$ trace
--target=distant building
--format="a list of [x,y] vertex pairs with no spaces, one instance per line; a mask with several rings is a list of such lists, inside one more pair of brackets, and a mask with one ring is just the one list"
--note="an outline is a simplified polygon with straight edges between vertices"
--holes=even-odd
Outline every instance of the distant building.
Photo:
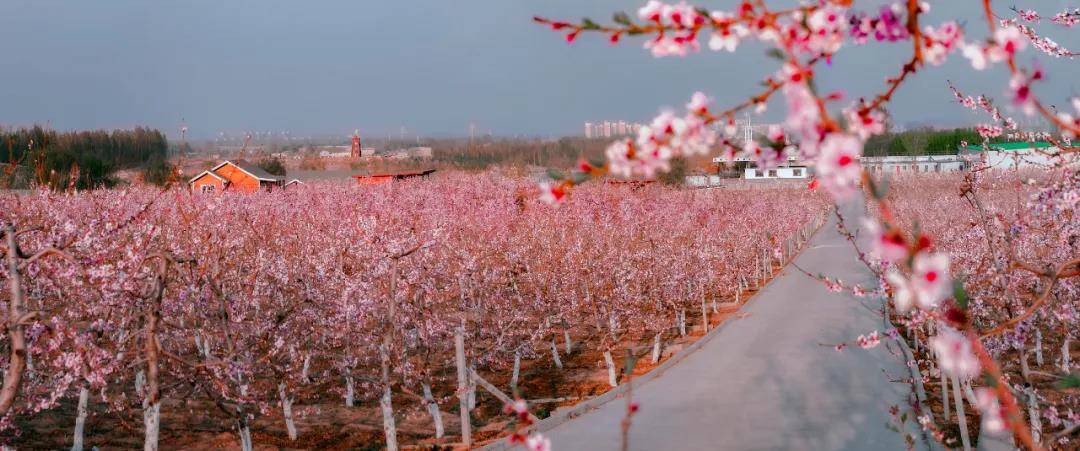
[[193,192],[208,193],[221,192],[226,190],[244,192],[256,192],[261,190],[270,191],[277,187],[282,187],[284,183],[284,177],[272,175],[255,165],[243,160],[229,161],[227,160],[208,170],[204,171],[189,180],[189,186]]
[[367,185],[385,183],[393,181],[414,178],[426,178],[435,172],[435,169],[429,169],[418,171],[408,171],[388,173],[372,174],[358,174],[352,176],[359,185]]
[[592,123],[590,122],[585,122],[584,127],[585,137],[588,138],[594,138],[595,136],[594,127]]
[[282,188],[284,189],[288,189],[298,187],[305,184],[304,183],[298,179],[292,179],[284,184]]
[[361,139],[358,133],[353,133],[350,151],[350,156],[353,158],[360,158],[362,155]]
[[970,167],[970,159],[957,155],[923,155],[919,156],[898,156],[860,157],[861,166],[872,173],[927,172],[953,172],[962,171]]
[[[988,144],[989,150],[984,149],[981,145],[973,145],[960,149],[960,154],[973,164],[984,164],[989,167],[1001,169],[1046,166],[1052,165],[1054,161],[1053,155],[1058,153],[1060,149],[1048,142],[1042,141],[1035,142],[1013,142]],[[1071,163],[1076,164],[1078,159],[1074,156]]]
[[809,177],[809,169],[805,166],[790,166],[778,167],[767,169],[763,169],[749,166],[744,169],[744,178],[748,180],[777,179],[804,179]]

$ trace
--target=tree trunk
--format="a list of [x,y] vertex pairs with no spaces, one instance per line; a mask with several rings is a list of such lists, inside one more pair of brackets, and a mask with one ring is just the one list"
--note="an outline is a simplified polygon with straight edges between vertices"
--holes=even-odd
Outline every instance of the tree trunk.
[[970,451],[971,447],[969,434],[967,426],[962,394],[959,381],[957,376],[952,376],[953,396],[958,419],[958,423],[960,431],[962,444],[965,451]]
[[1070,354],[1070,339],[1067,335],[1063,342],[1061,351],[1062,355],[1062,365],[1061,367],[1062,371],[1067,373],[1071,371]]
[[1039,443],[1041,439],[1042,426],[1039,407],[1036,393],[1033,387],[1029,386],[1024,389],[1027,398],[1028,410],[1032,437],[1035,443]]
[[441,413],[438,406],[435,402],[429,385],[425,383],[422,385],[424,400],[427,405],[428,411],[432,418],[434,425],[436,438],[442,438],[444,434],[444,427],[441,416]]
[[288,436],[290,440],[296,440],[297,436],[297,432],[292,412],[292,399],[287,396],[285,383],[279,383],[278,390],[279,388],[279,396],[283,414],[287,429]]
[[515,352],[514,361],[511,380],[510,381],[511,392],[517,395],[517,386],[519,378],[520,372],[520,363],[521,361],[519,352]]
[[146,398],[143,403],[144,429],[145,427],[144,444],[144,451],[158,451],[158,446],[160,423],[160,402],[149,403],[150,398]]
[[79,394],[79,398],[77,410],[77,416],[73,436],[73,442],[72,451],[82,451],[83,447],[85,423],[88,409],[88,402],[89,390],[84,384],[80,389]]
[[464,393],[467,387],[469,378],[465,364],[463,328],[459,328],[455,335],[455,352],[458,382],[457,388],[459,401],[460,421],[462,432],[462,441],[466,448],[471,447],[471,424],[468,407],[467,397]]
[[1035,347],[1036,361],[1037,365],[1041,367],[1044,361],[1043,356],[1042,341],[1041,330],[1037,329],[1036,328]]
[[566,352],[568,356],[572,351],[572,343],[570,335],[568,331],[564,330],[563,332],[565,345],[565,352]]
[[701,307],[702,323],[702,327],[703,333],[708,333],[709,329],[709,320],[707,308],[705,301],[702,298]]
[[302,368],[302,372],[301,379],[306,383],[310,382],[309,376],[310,360],[310,353],[304,357]]
[[554,340],[551,340],[551,351],[553,359],[555,365],[559,370],[563,370],[563,365],[561,360],[559,356],[558,350],[556,344]]
[[657,364],[661,356],[661,334],[657,333],[655,336],[654,341],[652,352],[652,363]]
[[389,386],[385,386],[380,401],[380,406],[383,418],[384,434],[386,442],[386,447],[387,451],[397,451],[398,448],[396,436],[396,427],[393,412],[391,391]]
[[612,356],[609,350],[603,353],[605,361],[607,365],[608,373],[608,380],[609,384],[613,387],[617,387],[617,378],[615,366]]
[[[470,376],[468,386],[468,407],[470,411],[476,409],[476,393],[477,393],[475,380]],[[475,372],[475,367],[472,363],[468,366],[474,374]]]
[[944,372],[939,367],[939,372],[941,380],[941,386],[943,401],[943,406],[944,422],[948,423],[950,419],[949,389],[948,384],[947,377]]
[[10,342],[9,346],[10,352],[8,367],[3,379],[3,384],[0,390],[0,418],[8,413],[18,394],[26,363],[27,348],[25,338],[25,327],[22,323],[24,312],[24,297],[19,270],[19,252],[16,239],[16,231],[13,224],[8,224],[5,231],[7,242],[6,254],[7,258],[10,299],[8,303],[8,313],[7,328]]
[[355,403],[355,386],[354,379],[351,374],[351,370],[347,370],[346,377],[346,383],[345,406],[348,407],[354,407]]
[[679,310],[677,313],[677,318],[678,328],[681,336],[686,336],[686,329],[685,310]]
[[251,426],[248,426],[246,421],[241,424],[237,427],[238,433],[236,434],[240,435],[240,451],[252,451],[252,430]]
[[136,393],[140,396],[142,396],[145,383],[145,373],[143,369],[139,369],[136,374],[135,381],[135,387]]

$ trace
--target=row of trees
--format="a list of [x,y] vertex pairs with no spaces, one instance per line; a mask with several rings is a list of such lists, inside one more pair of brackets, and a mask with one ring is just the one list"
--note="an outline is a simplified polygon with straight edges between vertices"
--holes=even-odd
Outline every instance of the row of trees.
[[54,188],[75,187],[81,189],[100,187],[111,183],[109,178],[114,170],[148,167],[160,167],[167,164],[168,144],[166,137],[158,130],[140,127],[130,130],[62,132],[35,126],[31,128],[0,130],[0,161],[8,170],[4,182],[5,187],[25,188],[27,183]]
[[[959,128],[949,130],[919,129],[896,133],[883,133],[869,137],[864,146],[864,156],[904,156],[927,155],[955,155],[960,147],[965,143],[969,145],[977,145],[982,143],[983,139],[974,128]],[[997,137],[988,142],[1004,142],[1003,138]]]

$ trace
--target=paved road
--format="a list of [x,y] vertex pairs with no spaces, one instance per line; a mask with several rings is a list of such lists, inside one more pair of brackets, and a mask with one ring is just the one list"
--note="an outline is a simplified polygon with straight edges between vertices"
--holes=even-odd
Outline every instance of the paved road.
[[[909,386],[888,381],[881,368],[897,378],[909,376],[900,359],[883,346],[870,350],[849,349],[841,353],[818,344],[851,341],[860,334],[883,328],[880,316],[870,311],[857,297],[829,292],[823,285],[788,267],[743,308],[750,316],[729,321],[708,343],[659,377],[634,388],[634,399],[642,405],[629,434],[631,450],[781,449],[850,450],[904,449],[902,436],[884,427],[889,418],[888,409],[891,405],[905,406]],[[620,398],[546,432],[557,450],[606,450],[619,448],[619,426],[626,405]],[[855,252],[837,232],[834,219],[821,228],[795,262],[806,270],[861,284],[874,284],[874,277],[857,260]],[[860,218],[856,205],[845,206],[846,218]]]

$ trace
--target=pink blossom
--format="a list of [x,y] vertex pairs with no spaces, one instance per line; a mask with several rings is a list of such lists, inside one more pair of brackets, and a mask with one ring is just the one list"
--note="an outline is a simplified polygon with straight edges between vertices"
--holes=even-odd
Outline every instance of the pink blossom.
[[885,129],[885,114],[878,110],[861,111],[860,105],[856,104],[844,110],[844,114],[848,122],[849,130],[865,140],[874,135],[883,133]]
[[941,325],[939,334],[929,339],[929,344],[937,355],[940,368],[947,374],[966,380],[977,377],[980,372],[980,365],[972,350],[972,344],[968,337],[953,329]]
[[691,99],[686,106],[687,110],[696,114],[704,114],[708,112],[708,106],[711,101],[705,94],[699,91],[694,93],[691,97]]
[[908,278],[904,277],[899,271],[892,269],[886,274],[886,278],[893,290],[893,298],[894,304],[898,312],[905,313],[911,309],[914,304],[915,295]]
[[732,22],[732,16],[726,13],[718,11],[711,13],[711,19],[718,24],[712,33],[708,44],[709,48],[715,51],[724,50],[731,52],[735,52],[740,40],[749,34],[748,28],[740,23]]
[[944,299],[951,295],[951,280],[949,274],[949,256],[944,253],[923,253],[916,255],[913,266],[912,283],[912,288],[916,296],[916,300],[921,308],[928,309],[934,308]]
[[1005,430],[1006,426],[1001,405],[992,389],[981,387],[975,390],[976,400],[976,405],[981,414],[982,422],[982,428],[989,433],[999,433]]
[[955,21],[950,21],[942,24],[936,29],[929,26],[925,27],[924,32],[924,57],[931,65],[941,65],[945,60],[946,56],[962,44],[963,38],[963,31]]
[[994,34],[994,41],[996,45],[992,46],[992,50],[990,54],[991,60],[995,62],[1003,61],[1021,51],[1025,48],[1027,39],[1017,27],[1013,26],[1004,26],[998,28]]
[[551,440],[538,433],[528,437],[525,442],[525,448],[530,451],[551,451]]
[[836,200],[845,200],[853,195],[857,191],[861,175],[860,165],[858,160],[861,155],[863,143],[858,137],[852,135],[840,133],[834,133],[826,137],[821,146],[821,154],[816,164],[817,172],[823,186]]
[[870,349],[876,347],[880,342],[880,337],[878,332],[876,330],[867,335],[860,335],[857,339],[857,343],[861,348],[866,349]]
[[899,231],[892,230],[888,233],[885,233],[878,222],[870,218],[863,218],[863,229],[869,238],[870,244],[869,252],[872,257],[877,260],[891,263],[899,261],[907,257],[908,253],[907,244]]
[[564,198],[566,194],[564,189],[558,185],[546,182],[542,182],[539,186],[541,192],[540,196],[540,200],[550,205],[555,205],[561,202]]

